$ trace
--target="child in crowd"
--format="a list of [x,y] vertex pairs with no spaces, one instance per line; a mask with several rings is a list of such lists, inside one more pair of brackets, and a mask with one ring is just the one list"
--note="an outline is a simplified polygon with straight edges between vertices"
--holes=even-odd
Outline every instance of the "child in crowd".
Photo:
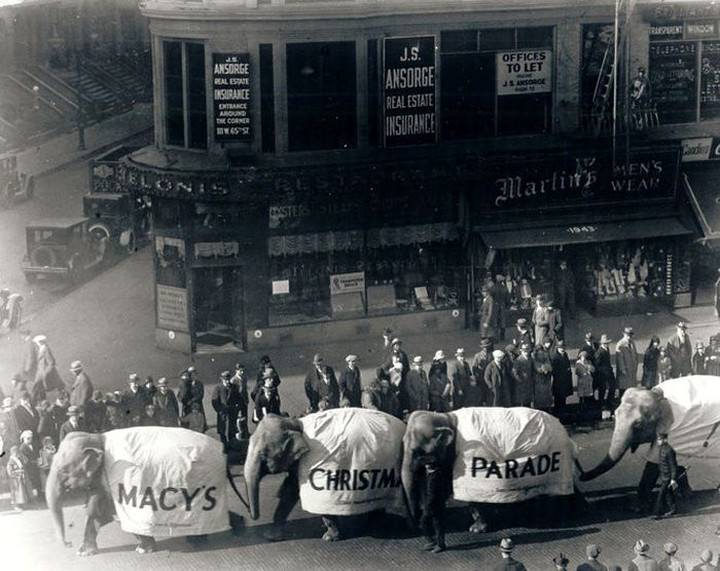
[[661,347],[658,362],[658,382],[663,382],[671,378],[672,363],[668,355],[665,347]]
[[11,495],[11,502],[15,511],[21,511],[26,508],[32,502],[32,495],[28,478],[26,473],[24,460],[22,456],[19,452],[19,447],[17,445],[10,447],[10,455],[6,467],[7,473],[10,479]]
[[595,369],[593,365],[589,360],[589,355],[587,351],[581,351],[575,366],[575,370],[577,382],[577,392],[580,403],[582,409],[587,408],[594,399],[593,382],[593,376]]

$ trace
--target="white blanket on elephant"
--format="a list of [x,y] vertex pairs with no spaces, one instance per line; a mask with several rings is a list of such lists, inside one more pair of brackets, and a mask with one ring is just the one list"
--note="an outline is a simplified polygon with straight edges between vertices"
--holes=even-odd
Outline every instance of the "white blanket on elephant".
[[401,464],[402,442],[405,426],[400,420],[382,412],[358,408],[342,408],[311,414],[301,419],[304,435],[310,451],[301,458],[299,465],[300,495],[302,508],[309,513],[332,515],[353,515],[391,507],[401,498]]
[[673,412],[673,422],[669,430],[669,442],[679,456],[701,456],[711,458],[720,458],[720,427],[709,440],[707,448],[703,448],[703,443],[708,437],[714,425],[720,421],[720,377],[708,376],[692,376],[665,381],[659,385]]
[[226,466],[221,443],[205,435],[182,428],[137,427],[110,431],[105,434],[105,455],[104,464],[115,506],[123,531],[156,537],[183,536],[215,533],[230,529],[226,493]]
[[568,495],[573,493],[575,447],[561,423],[554,417],[546,413],[528,408],[483,408],[462,408],[450,414],[457,418],[456,457],[453,473],[453,494],[456,500],[472,502],[505,503],[521,501],[542,495]]

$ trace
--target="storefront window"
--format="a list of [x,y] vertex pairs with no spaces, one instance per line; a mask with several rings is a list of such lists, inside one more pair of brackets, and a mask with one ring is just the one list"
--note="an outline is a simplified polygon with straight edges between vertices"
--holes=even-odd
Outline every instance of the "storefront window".
[[535,28],[446,31],[441,34],[442,67],[441,96],[442,136],[444,140],[469,139],[497,135],[516,135],[548,132],[551,127],[553,49],[553,27],[537,27]]
[[601,78],[603,62],[607,63],[606,58],[611,57],[614,44],[614,27],[612,23],[595,23],[583,25],[582,61],[581,68],[581,97],[582,119],[583,128],[588,130],[594,127],[592,123],[595,99],[599,96],[600,90],[598,83]]
[[324,43],[300,43],[287,45],[288,142],[290,151],[350,148],[356,146],[356,63],[354,42],[328,42]]
[[176,41],[163,41],[164,82],[165,90],[165,123],[166,141],[170,145],[202,149],[207,148],[207,123],[204,44]]
[[651,95],[657,106],[660,124],[688,123],[705,120],[717,119],[720,115],[720,32],[716,21],[709,22],[689,22],[650,26],[649,77],[652,89]]

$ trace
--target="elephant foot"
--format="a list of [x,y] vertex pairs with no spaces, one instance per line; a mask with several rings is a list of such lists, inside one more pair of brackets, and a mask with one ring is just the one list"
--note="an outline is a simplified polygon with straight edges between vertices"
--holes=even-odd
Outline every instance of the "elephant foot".
[[155,549],[154,546],[147,546],[137,545],[135,549],[135,551],[139,554],[144,554],[153,553]]
[[437,544],[431,551],[432,553],[437,554],[442,552],[445,551],[446,547],[444,544]]
[[285,534],[284,527],[276,526],[271,528],[268,532],[264,534],[265,539],[270,542],[277,542],[281,541],[285,539]]
[[487,532],[488,528],[487,522],[480,520],[473,522],[469,529],[469,532],[477,534],[481,534]]
[[328,530],[323,534],[322,539],[327,542],[333,542],[338,541],[340,540],[340,536],[338,532],[336,531]]
[[433,551],[437,546],[436,542],[432,540],[428,540],[427,543],[424,544],[422,548],[423,551]]
[[97,546],[87,546],[83,543],[77,550],[76,554],[81,557],[86,557],[94,555],[98,553],[98,550]]

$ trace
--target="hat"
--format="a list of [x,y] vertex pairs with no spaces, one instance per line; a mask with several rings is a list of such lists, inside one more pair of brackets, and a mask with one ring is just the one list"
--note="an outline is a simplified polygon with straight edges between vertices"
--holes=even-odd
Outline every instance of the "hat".
[[491,340],[486,338],[481,340],[479,346],[481,348],[488,348],[493,346],[493,344]]
[[323,357],[319,354],[315,354],[313,357],[313,363],[316,364],[320,363],[324,361]]
[[699,341],[696,344],[696,348],[704,348],[704,346],[703,342]]
[[33,431],[31,430],[25,430],[21,432],[20,437],[21,440],[28,436],[32,437],[33,435]]
[[528,342],[523,342],[520,347],[521,350],[526,350],[528,351],[532,349],[532,345]]
[[634,332],[632,327],[626,327],[623,329],[623,333],[627,335],[634,335]]
[[592,340],[594,337],[592,332],[590,331],[588,331],[585,335],[585,339],[588,340]]
[[245,369],[245,365],[243,363],[237,362],[234,367],[236,371],[237,370]]
[[402,341],[398,338],[396,337],[391,340],[391,345],[400,344],[402,344]]
[[82,361],[76,360],[70,364],[70,370],[74,372],[76,372],[82,370],[83,366],[81,362]]
[[358,358],[357,356],[353,354],[350,354],[345,357],[345,361],[348,363],[350,363],[354,362],[358,360]]
[[601,552],[601,550],[599,546],[595,544],[589,544],[586,548],[586,553],[587,557],[591,557],[593,558],[598,557]]
[[38,343],[45,342],[47,341],[47,337],[46,336],[41,334],[42,335],[38,335],[33,338],[33,342]]
[[186,372],[185,372],[181,374],[180,379],[183,380],[189,380],[189,374]]
[[263,364],[269,363],[271,362],[271,358],[267,355],[263,355],[260,359],[260,363]]
[[703,562],[704,563],[708,563],[712,560],[713,556],[713,554],[711,550],[706,549],[701,553],[700,557]]
[[606,335],[607,334],[602,334],[600,340],[600,344],[604,344],[609,343],[613,340]]
[[220,377],[225,380],[227,380],[231,379],[232,375],[231,375],[230,371],[226,370],[221,372]]
[[464,348],[457,348],[455,352],[455,355],[458,356],[464,356],[465,352]]
[[268,377],[264,379],[264,383],[263,384],[264,388],[269,388],[274,390],[275,386],[273,379],[269,377]]
[[514,546],[513,541],[509,538],[503,538],[500,543],[500,546],[501,552],[508,553],[509,553],[513,550]]
[[191,365],[186,369],[188,373],[192,373],[196,372],[196,368],[195,367]]
[[423,364],[423,357],[418,355],[413,358],[413,364]]
[[567,565],[569,562],[569,560],[565,554],[561,552],[557,556],[553,558],[553,563],[557,565]]
[[674,543],[670,542],[664,544],[663,549],[666,554],[671,555],[675,554],[678,550],[678,548]]
[[681,321],[677,325],[678,328],[685,330],[687,329],[687,327],[686,323]]
[[527,326],[528,321],[524,318],[521,318],[517,320],[516,324],[521,327],[523,327]]
[[8,407],[12,406],[12,397],[5,397],[2,402],[2,406],[4,407]]
[[556,342],[556,347],[564,348],[565,347],[565,343],[564,340],[560,339],[559,338]]
[[165,377],[161,377],[157,382],[158,387],[168,386],[168,382],[166,378]]
[[586,351],[581,351],[578,356],[580,358],[587,358],[589,357],[589,353]]
[[505,352],[501,350],[497,349],[492,352],[492,356],[495,358],[499,358],[504,356],[505,354]]
[[68,407],[67,414],[69,416],[78,416],[80,411],[78,406],[72,405]]
[[445,359],[445,355],[443,351],[441,350],[437,350],[433,358],[433,360],[441,360]]
[[128,382],[139,382],[140,380],[139,374],[133,373],[131,374],[130,374],[128,378]]
[[647,553],[649,550],[649,546],[644,540],[640,539],[635,543],[634,548],[633,548],[636,553]]

